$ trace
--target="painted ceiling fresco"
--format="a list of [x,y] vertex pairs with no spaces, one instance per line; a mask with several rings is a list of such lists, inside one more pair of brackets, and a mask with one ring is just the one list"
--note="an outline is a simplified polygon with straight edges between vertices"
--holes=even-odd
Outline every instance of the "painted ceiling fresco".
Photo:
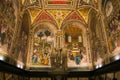
[[37,23],[40,21],[49,21],[53,23],[55,23],[54,18],[50,15],[48,15],[50,14],[45,11],[42,11],[39,15],[35,20],[34,22]]
[[30,0],[28,4],[29,6],[40,7],[41,7],[41,0]]
[[59,5],[63,5],[61,4],[65,5],[68,5],[72,3],[72,1],[70,0],[46,0],[48,3],[48,5],[57,5],[55,4]]
[[79,21],[83,23],[84,23],[84,19],[83,18],[77,11],[75,11],[71,12],[64,20],[64,23],[68,21],[74,20]]
[[66,9],[64,8],[69,9],[74,8],[77,1],[78,0],[44,0],[44,7],[48,9],[52,8],[53,9],[57,9],[55,8],[61,9],[59,8],[64,9]]
[[[81,8],[77,9],[78,7],[76,6],[80,6],[81,3],[83,6],[82,2],[87,3],[88,5],[89,1],[90,0],[30,0],[29,3],[28,9],[30,13],[31,19],[32,24],[34,22],[35,22],[34,20],[39,16],[37,15],[41,15],[41,11],[44,10],[42,11],[47,11],[47,14],[53,17],[58,27],[60,27],[62,24],[64,20],[64,18],[65,20],[67,16],[67,19],[69,15],[70,16],[78,19],[78,17],[81,17],[81,21],[85,21],[87,24],[88,16],[88,15],[90,8],[86,7],[88,8],[84,7],[86,8]],[[74,12],[73,13],[74,9],[76,11],[78,11],[78,13],[73,14]],[[79,19],[80,21],[80,18]]]
[[88,20],[88,17],[90,8],[82,8],[77,11],[80,13],[80,14],[84,19],[87,24]]
[[[80,0],[81,1],[79,4],[76,4],[79,0],[44,0],[39,0],[40,3],[42,3],[42,9],[41,7],[37,8],[29,8],[29,10],[31,17],[32,24],[36,24],[35,25],[39,24],[39,22],[46,21],[53,23],[56,25],[57,25],[58,29],[61,29],[65,24],[70,22],[72,21],[76,21],[80,22],[84,24],[87,23],[88,19],[88,15],[89,11],[90,8],[83,8],[77,9],[77,5],[78,5],[83,1]],[[67,57],[67,63],[68,67],[86,67],[86,69],[88,69],[88,65],[87,52],[85,52],[86,48],[84,45],[83,38],[83,33],[82,29],[79,28],[74,25],[69,25],[72,27],[67,27],[65,30],[65,34],[71,35],[72,41],[72,43],[71,48],[68,48]],[[30,61],[31,67],[51,67],[51,65],[50,61],[51,61],[49,53],[50,53],[48,46],[45,50],[44,48],[43,51],[47,51],[48,54],[46,55],[46,52],[42,52],[42,50],[37,44],[41,43],[45,43],[44,40],[44,35],[42,39],[42,36],[41,38],[41,42],[38,42],[37,43],[37,39],[40,39],[39,37],[34,39],[36,42],[33,43],[35,43],[33,52],[31,56],[32,56],[32,60]],[[89,2],[89,0],[83,0],[87,5]],[[69,37],[65,35],[65,38],[69,39]],[[42,29],[39,30],[44,32],[44,30]],[[53,45],[49,42],[46,42],[51,45]],[[71,44],[67,44],[68,47]],[[81,51],[80,55],[79,52],[79,51]],[[54,40],[52,43],[55,42]],[[75,47],[76,45],[77,47],[77,48]],[[37,34],[36,32],[35,34]],[[42,58],[43,56],[43,60]],[[42,40],[43,39],[43,42]],[[65,42],[66,44],[66,41]],[[46,60],[45,58],[46,57]],[[73,64],[75,65],[72,65]]]
[[67,15],[72,11],[70,10],[47,10],[47,12],[51,14],[54,18],[56,22],[58,25],[59,26],[61,26],[63,22],[63,21]]
[[33,22],[39,14],[41,11],[40,9],[36,8],[30,8],[29,11],[31,17],[31,21],[33,24]]

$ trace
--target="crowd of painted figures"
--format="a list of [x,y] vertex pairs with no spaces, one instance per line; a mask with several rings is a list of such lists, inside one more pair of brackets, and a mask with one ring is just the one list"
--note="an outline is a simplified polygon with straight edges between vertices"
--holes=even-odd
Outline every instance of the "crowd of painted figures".
[[43,28],[39,30],[34,36],[35,37],[34,40],[34,48],[32,58],[32,62],[33,64],[46,65],[50,65],[50,55],[52,50],[53,40],[51,33],[50,31],[49,33],[49,30],[45,28]]
[[76,43],[73,48],[74,49],[70,49],[68,50],[69,54],[68,52],[68,58],[73,61],[75,61],[75,62],[78,66],[83,58],[84,52],[84,51],[83,47],[82,47],[78,49],[78,46],[77,48]]
[[45,47],[45,49],[39,50],[40,49],[35,49],[33,54],[32,59],[33,64],[47,65],[49,65],[50,61],[51,48],[49,47]]

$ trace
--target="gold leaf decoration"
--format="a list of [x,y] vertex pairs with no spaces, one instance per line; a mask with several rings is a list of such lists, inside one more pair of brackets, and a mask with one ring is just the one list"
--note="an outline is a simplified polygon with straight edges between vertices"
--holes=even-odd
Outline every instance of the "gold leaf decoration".
[[41,11],[40,9],[36,8],[33,8],[29,9],[29,10],[31,18],[31,19],[32,24]]
[[65,18],[71,11],[69,10],[47,10],[47,12],[51,14],[54,18],[59,28],[60,28],[62,23]]
[[88,16],[89,10],[91,8],[82,8],[77,11],[80,13],[80,14],[84,19],[87,24],[88,20]]

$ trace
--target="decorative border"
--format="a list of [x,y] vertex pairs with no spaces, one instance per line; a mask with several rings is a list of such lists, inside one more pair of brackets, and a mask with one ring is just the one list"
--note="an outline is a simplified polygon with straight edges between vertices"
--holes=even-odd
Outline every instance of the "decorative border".
[[68,0],[64,1],[64,0],[63,1],[59,0],[53,0],[55,1],[49,0],[43,0],[43,2],[42,3],[44,8],[47,9],[74,9],[76,7],[77,1],[78,0]]

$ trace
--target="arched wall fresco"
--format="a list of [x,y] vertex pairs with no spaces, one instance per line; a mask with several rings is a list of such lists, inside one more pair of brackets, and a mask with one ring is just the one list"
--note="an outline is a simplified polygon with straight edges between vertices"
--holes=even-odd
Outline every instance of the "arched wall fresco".
[[88,67],[89,63],[88,53],[89,54],[90,54],[88,50],[89,46],[88,47],[87,34],[87,27],[85,25],[78,21],[71,21],[67,23],[62,27],[63,34],[64,36],[63,40],[64,39],[63,45],[65,46],[63,47],[67,49],[67,54],[66,52],[67,56],[67,66],[70,67],[78,68],[85,67],[83,68]]
[[57,29],[55,25],[48,21],[43,21],[41,22],[35,26],[34,25],[32,36],[32,41],[31,50],[32,48],[30,55],[30,66],[33,67],[51,67],[51,59],[50,61],[52,51],[55,46],[55,36],[57,35],[55,35],[57,31]]

